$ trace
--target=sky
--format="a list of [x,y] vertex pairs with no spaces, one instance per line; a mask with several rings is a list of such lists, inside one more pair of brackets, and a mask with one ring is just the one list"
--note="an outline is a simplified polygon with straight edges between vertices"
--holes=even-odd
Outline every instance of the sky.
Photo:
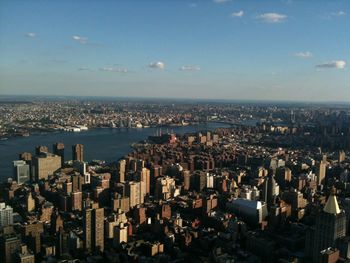
[[0,95],[53,95],[129,97],[254,100],[329,101],[350,101],[350,0],[312,0],[308,1],[286,0],[265,1],[259,0],[200,0],[195,1],[177,0],[77,0],[71,1],[35,0],[0,0]]

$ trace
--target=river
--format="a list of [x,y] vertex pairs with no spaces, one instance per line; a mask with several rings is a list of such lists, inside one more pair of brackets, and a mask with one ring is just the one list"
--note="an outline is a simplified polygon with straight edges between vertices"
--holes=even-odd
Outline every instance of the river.
[[[122,128],[103,128],[99,129],[93,129],[81,132],[62,132],[32,135],[28,137],[17,137],[11,138],[5,141],[0,141],[0,181],[12,176],[12,161],[18,159],[20,152],[29,152],[34,153],[36,145],[47,145],[52,153],[52,145],[57,142],[62,142],[65,146],[65,160],[72,160],[72,145],[80,143],[84,145],[84,160],[89,161],[95,159],[110,162],[115,161],[131,151],[131,144],[146,139],[151,135],[156,135],[157,128],[130,129]],[[195,125],[176,127],[162,128],[162,133],[170,132],[174,132],[178,134],[182,134],[207,130],[213,130],[220,127],[229,127],[229,124],[211,122]]]

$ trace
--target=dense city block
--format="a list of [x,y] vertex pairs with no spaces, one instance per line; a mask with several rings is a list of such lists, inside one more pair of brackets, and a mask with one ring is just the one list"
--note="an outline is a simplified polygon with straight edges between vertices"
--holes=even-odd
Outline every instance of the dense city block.
[[[290,105],[274,106],[247,104],[174,104],[168,107],[146,104],[142,106],[135,104],[117,114],[116,105],[103,106],[98,103],[61,102],[60,107],[81,103],[76,112],[66,109],[72,114],[65,120],[55,113],[56,102],[35,102],[31,104],[7,104],[0,109],[9,116],[17,116],[23,107],[32,107],[17,118],[27,119],[30,111],[34,118],[26,125],[32,124],[37,117],[31,110],[46,103],[53,106],[47,111],[47,120],[62,125],[106,125],[123,118],[134,119],[136,114],[141,122],[158,123],[161,118],[183,122],[200,121],[194,118],[194,111],[202,111],[203,122],[211,116],[228,123],[247,118],[256,120],[256,125],[234,125],[230,128],[221,128],[185,134],[166,133],[153,135],[134,145],[132,151],[111,163],[84,159],[84,144],[69,145],[59,142],[52,145],[36,145],[31,152],[20,152],[17,160],[13,160],[13,172],[1,186],[2,201],[0,205],[0,245],[3,262],[240,262],[348,262],[350,242],[349,235],[350,204],[349,147],[350,138],[349,109],[337,107],[320,110],[317,105],[308,106]],[[72,157],[64,153],[71,148]],[[153,110],[160,106],[164,111]]]

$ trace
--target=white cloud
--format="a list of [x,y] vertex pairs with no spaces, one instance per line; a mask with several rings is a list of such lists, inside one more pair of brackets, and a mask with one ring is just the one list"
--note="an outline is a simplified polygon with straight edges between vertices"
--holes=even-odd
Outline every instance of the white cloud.
[[244,13],[244,12],[245,11],[241,10],[237,12],[233,12],[231,15],[231,17],[239,17],[239,18],[243,17]]
[[230,0],[213,0],[214,3],[221,4],[226,3],[232,1]]
[[303,52],[298,52],[294,54],[296,57],[303,58],[309,58],[313,57],[313,54],[311,52],[307,51]]
[[334,16],[344,16],[347,14],[343,11],[341,10],[337,12],[332,12],[331,15]]
[[198,6],[197,3],[189,3],[188,6],[192,8],[196,8]]
[[125,73],[128,73],[129,72],[128,69],[124,68],[120,68],[108,67],[103,67],[98,70],[108,72]]
[[200,67],[195,65],[185,65],[179,68],[181,69],[179,70],[184,71],[199,71],[200,69]]
[[163,62],[159,61],[157,62],[151,62],[149,65],[150,68],[164,69],[165,68],[165,64]]
[[91,69],[87,67],[81,67],[77,69],[79,70],[77,71],[91,71]]
[[316,68],[322,69],[323,68],[330,68],[341,69],[345,69],[346,65],[346,62],[343,60],[336,60],[334,61],[328,62],[321,64],[316,65]]
[[269,23],[279,23],[285,21],[287,19],[287,15],[276,13],[265,13],[258,16],[257,15],[257,19],[258,19],[264,22]]
[[28,32],[24,34],[26,35],[24,36],[32,38],[36,37],[36,33],[31,32]]
[[88,39],[87,37],[77,36],[79,35],[75,35],[71,37],[73,38],[72,39],[77,42],[83,45],[87,44],[88,43]]
[[341,10],[340,11],[334,12],[329,13],[321,16],[322,19],[330,20],[336,17],[341,17],[346,15],[346,12],[345,12]]

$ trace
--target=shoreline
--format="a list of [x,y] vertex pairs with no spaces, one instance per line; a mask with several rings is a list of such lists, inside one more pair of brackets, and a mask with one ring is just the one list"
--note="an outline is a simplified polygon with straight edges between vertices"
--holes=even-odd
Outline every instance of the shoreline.
[[139,130],[154,128],[167,128],[167,129],[183,127],[194,126],[211,123],[216,123],[226,125],[230,125],[231,127],[237,125],[249,126],[248,124],[244,124],[240,123],[235,124],[223,121],[201,121],[203,122],[198,122],[188,123],[185,125],[176,124],[174,125],[160,125],[156,126],[136,127],[92,127],[87,130],[76,131],[58,130],[48,130],[40,132],[38,131],[24,135],[13,134],[9,135],[0,136],[0,144],[2,140],[3,141],[6,141],[21,138],[26,138],[34,136],[46,135],[50,134],[69,133],[75,134],[84,133],[89,131],[107,129],[120,130],[124,129]]
[[[28,137],[15,137],[6,141],[0,141],[0,145],[2,162],[0,164],[0,180],[3,180],[12,174],[12,161],[17,159],[20,152],[33,152],[36,145],[45,145],[49,147],[56,142],[63,142],[65,145],[65,156],[71,156],[71,145],[78,143],[84,144],[85,154],[85,160],[91,160],[95,159],[104,160],[108,163],[117,159],[129,152],[132,148],[132,144],[148,138],[148,136],[156,135],[156,128],[146,128],[140,129],[134,128],[130,129],[124,128],[120,129],[104,129],[96,128],[81,133],[63,132],[40,134]],[[228,128],[232,126],[225,124],[215,124],[212,122],[205,123],[189,126],[173,127],[176,134],[192,133],[197,131],[212,130],[219,128]]]

